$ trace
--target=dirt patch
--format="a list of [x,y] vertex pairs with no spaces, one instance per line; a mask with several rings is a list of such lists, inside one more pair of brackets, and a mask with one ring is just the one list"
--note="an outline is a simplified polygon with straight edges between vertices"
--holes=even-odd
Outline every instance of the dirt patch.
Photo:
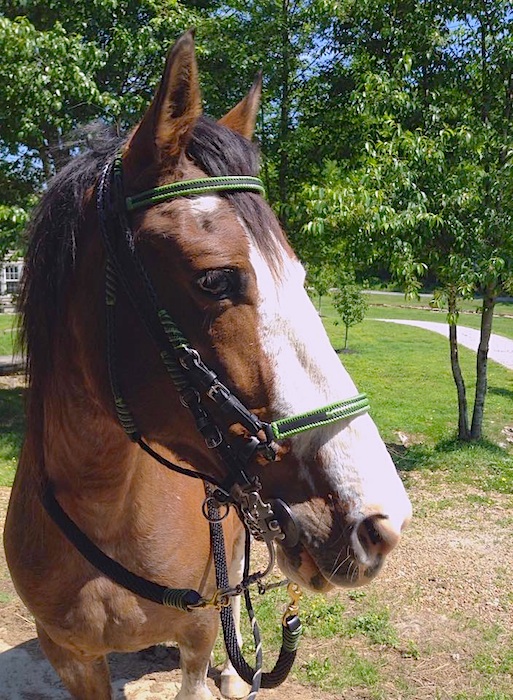
[[[293,699],[304,700],[374,700],[381,697],[390,700],[452,700],[457,697],[468,699],[491,697],[501,700],[513,697],[513,642],[511,626],[513,599],[512,496],[486,493],[467,487],[455,488],[425,475],[411,474],[408,478],[408,489],[414,505],[415,517],[399,549],[393,555],[378,580],[352,597],[346,593],[339,594],[349,617],[357,618],[372,609],[387,609],[397,637],[395,644],[375,644],[362,635],[351,638],[303,639],[295,669],[301,678],[302,669],[321,663],[336,649],[356,655],[379,669],[379,683],[344,688],[343,692],[324,692],[318,688],[290,681],[274,691],[261,691],[262,700]],[[0,700],[64,700],[68,697],[39,650],[31,617],[16,597],[2,556],[0,561]],[[180,677],[177,653],[174,648],[158,647],[136,654],[111,656],[111,669],[117,700],[154,700],[175,697]],[[9,490],[0,488],[0,516],[3,523]],[[216,685],[217,671],[212,669],[209,685],[216,698],[221,697]],[[510,659],[509,663],[500,663],[501,658]],[[492,688],[495,695],[485,695]]]
[[21,388],[26,386],[26,382],[25,375],[20,373],[13,374],[4,376],[0,376],[0,389],[6,389]]

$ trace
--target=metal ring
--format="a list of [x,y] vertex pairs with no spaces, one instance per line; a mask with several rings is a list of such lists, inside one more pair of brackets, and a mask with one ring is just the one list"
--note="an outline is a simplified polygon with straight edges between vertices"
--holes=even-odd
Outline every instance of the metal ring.
[[188,364],[188,360],[192,358],[192,363],[196,364],[201,360],[199,353],[193,348],[188,346],[185,349],[186,354],[180,357],[179,360],[180,364],[187,370],[191,369],[190,365]]
[[[209,496],[204,499],[202,506],[202,512],[205,518],[210,523],[218,523],[223,521],[227,516],[229,512],[229,504],[225,503],[219,504],[213,496]],[[217,514],[215,517],[209,516],[209,502],[211,502],[213,508]],[[220,507],[222,506],[226,507],[224,513],[220,512]]]

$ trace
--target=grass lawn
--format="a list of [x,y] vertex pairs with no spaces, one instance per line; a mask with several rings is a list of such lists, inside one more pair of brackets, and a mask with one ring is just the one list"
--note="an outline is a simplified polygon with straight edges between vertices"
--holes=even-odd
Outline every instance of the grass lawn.
[[[19,381],[12,381],[9,377],[0,379],[0,486],[10,486],[14,476],[19,453],[23,439],[24,427],[24,418],[23,403],[25,390]],[[0,355],[12,357],[15,347],[17,315],[11,314],[0,314]]]
[[[513,493],[513,445],[506,440],[505,428],[513,428],[513,372],[491,361],[488,365],[488,391],[485,408],[484,431],[485,439],[478,444],[463,445],[454,440],[457,424],[457,397],[450,366],[448,340],[442,336],[422,329],[379,322],[376,318],[395,318],[445,321],[445,313],[427,310],[402,308],[403,297],[396,295],[367,295],[370,303],[364,322],[349,330],[349,352],[340,354],[343,363],[360,389],[369,395],[372,414],[386,442],[393,445],[401,442],[401,436],[405,436],[412,445],[405,450],[401,445],[395,458],[399,469],[442,470],[445,478]],[[325,298],[322,303],[323,321],[335,349],[343,348],[344,326],[336,324],[337,316],[329,300]],[[475,391],[475,352],[460,347],[460,359],[470,405]],[[495,317],[494,331],[513,339],[513,318]],[[479,315],[465,314],[460,317],[462,326],[479,327]],[[396,306],[374,306],[376,298],[380,304],[383,298]],[[511,311],[510,305],[501,305]]]
[[[513,373],[493,362],[489,362],[489,387],[485,413],[484,432],[487,440],[476,446],[461,446],[452,442],[457,423],[457,400],[449,360],[448,340],[437,334],[417,328],[379,322],[375,318],[407,318],[445,321],[445,313],[426,310],[402,308],[404,297],[397,295],[368,295],[371,303],[394,303],[394,306],[370,306],[364,322],[350,329],[348,354],[341,354],[342,361],[361,391],[369,394],[372,414],[386,442],[393,444],[401,442],[400,434],[405,435],[413,446],[400,452],[398,465],[404,469],[446,467],[451,468],[454,478],[464,478],[456,468],[458,462],[475,464],[475,469],[467,475],[474,479],[491,478],[492,464],[510,474],[511,445],[505,441],[504,427],[513,425]],[[7,387],[0,390],[0,485],[8,485],[12,480],[16,458],[22,439],[22,388]],[[336,325],[337,315],[326,297],[322,304],[323,320],[335,349],[343,348],[343,325]],[[14,316],[0,315],[0,354],[12,354]],[[461,347],[460,357],[464,375],[467,379],[468,398],[472,399],[475,353]],[[495,317],[493,330],[513,339],[513,318]],[[473,313],[461,317],[463,325],[478,327],[480,318]],[[500,490],[513,489],[513,475],[509,475]],[[511,310],[510,306],[502,304],[501,311]]]
[[[448,340],[442,336],[419,328],[383,323],[367,317],[363,323],[350,329],[348,354],[341,354],[342,362],[361,390],[369,394],[374,416],[385,439],[392,442],[398,430],[415,435],[431,444],[449,438],[454,432],[457,421],[457,403],[450,365]],[[500,430],[511,417],[511,401],[513,397],[513,377],[511,371],[491,361],[488,366],[489,374],[489,394],[487,398],[488,417],[485,421],[485,432],[490,438],[500,441]],[[475,370],[475,352],[461,347],[460,359],[464,376],[468,377],[467,390],[470,398],[475,387],[472,381]],[[335,349],[343,348],[344,326],[336,325],[333,318],[325,318],[325,324]]]
[[13,480],[24,433],[24,397],[25,389],[17,383],[8,381],[12,378],[0,378],[0,486],[10,486]]
[[11,314],[0,314],[0,355],[12,355],[16,332],[17,315]]

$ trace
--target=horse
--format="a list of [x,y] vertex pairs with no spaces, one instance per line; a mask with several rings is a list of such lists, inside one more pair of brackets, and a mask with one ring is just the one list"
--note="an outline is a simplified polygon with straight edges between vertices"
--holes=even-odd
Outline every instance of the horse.
[[[6,519],[4,543],[12,579],[19,595],[34,616],[41,647],[73,698],[103,700],[113,698],[106,656],[112,651],[134,652],[168,640],[179,645],[182,681],[177,700],[203,700],[212,697],[205,680],[218,628],[217,608],[175,595],[175,605],[164,606],[124,585],[89,560],[65,527],[126,572],[167,590],[194,591],[203,603],[217,593],[206,501],[226,502],[222,528],[230,586],[241,581],[247,518],[254,532],[272,540],[281,572],[299,585],[318,592],[366,584],[376,576],[411,516],[411,505],[393,463],[360,394],[335,353],[304,287],[305,273],[261,191],[258,150],[252,141],[261,95],[260,76],[244,99],[217,122],[203,116],[192,32],[186,32],[169,52],[160,86],[142,119],[126,138],[105,137],[74,158],[50,182],[32,219],[20,303],[29,384],[26,433]],[[220,678],[222,695],[238,698],[248,692],[228,663]],[[251,520],[256,511],[272,516]],[[237,617],[238,596],[231,601]]]

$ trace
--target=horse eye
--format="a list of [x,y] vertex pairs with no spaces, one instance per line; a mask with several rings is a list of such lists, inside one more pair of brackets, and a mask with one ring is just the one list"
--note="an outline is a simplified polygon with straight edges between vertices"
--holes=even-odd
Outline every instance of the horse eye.
[[234,290],[234,286],[235,274],[233,270],[227,269],[216,269],[212,270],[208,270],[198,278],[198,284],[202,290],[219,299],[228,298]]

